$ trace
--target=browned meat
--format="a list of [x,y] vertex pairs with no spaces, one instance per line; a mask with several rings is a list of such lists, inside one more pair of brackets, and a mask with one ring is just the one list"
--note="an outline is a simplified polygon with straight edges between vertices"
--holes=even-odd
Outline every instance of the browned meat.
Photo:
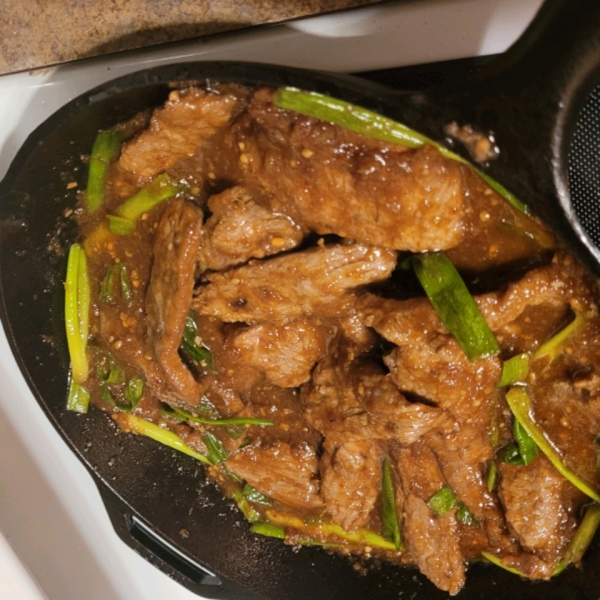
[[319,508],[323,506],[319,493],[319,486],[317,470],[317,459],[314,449],[306,444],[296,447],[280,442],[270,446],[266,447],[261,444],[244,448],[236,453],[229,456],[226,462],[228,468],[258,490],[272,498],[296,508],[311,509]]
[[[589,318],[596,314],[597,310],[586,282],[583,270],[569,258],[558,254],[552,264],[532,270],[517,282],[513,283],[503,292],[496,292],[474,297],[486,321],[497,335],[503,347],[516,344],[515,338],[530,337],[530,342],[519,351],[531,350],[540,344],[539,335],[535,335],[535,328],[530,323],[531,334],[527,335],[527,323],[519,318],[530,309],[551,306],[562,308],[570,308],[577,313],[583,313]],[[358,309],[366,323],[394,344],[401,346],[409,344],[434,343],[439,334],[448,334],[426,297],[403,301],[384,299],[371,295],[365,295],[359,299]],[[563,313],[559,311],[550,326],[549,336],[556,332],[551,329],[562,323]],[[533,314],[528,318],[531,323]]]
[[238,186],[211,197],[208,202],[212,215],[205,224],[204,242],[200,250],[199,261],[206,269],[219,270],[240,263],[245,262],[251,258],[261,258],[294,248],[302,240],[303,234],[300,228],[287,216],[274,213],[253,200],[245,188]]
[[352,352],[335,346],[318,365],[313,375],[312,385],[303,390],[306,420],[330,440],[336,440],[340,444],[351,440],[374,439],[395,439],[405,445],[410,445],[427,432],[435,428],[443,428],[449,424],[448,418],[442,410],[419,403],[411,404],[405,399],[389,376],[385,375],[378,366],[362,360],[353,360]]
[[336,331],[335,327],[319,324],[310,319],[301,318],[284,325],[278,325],[270,323],[261,323],[235,333],[230,343],[236,356],[241,362],[257,368],[264,372],[270,381],[281,387],[296,387],[307,381],[316,362],[326,354],[331,339]]
[[263,90],[256,94],[249,108],[249,116],[243,119],[238,131],[238,139],[244,146],[244,162],[248,172],[266,190],[274,196],[274,205],[282,208],[319,233],[334,233],[366,243],[402,250],[420,251],[449,248],[459,243],[463,236],[463,218],[469,208],[462,191],[461,168],[455,161],[445,159],[431,145],[415,151],[408,151],[400,146],[366,139],[341,128],[303,116],[278,109],[271,105],[271,94]]
[[440,346],[436,348],[424,343],[399,347],[384,359],[394,380],[402,390],[413,392],[434,402],[452,415],[455,424],[444,431],[433,431],[427,438],[431,448],[435,451],[446,480],[457,495],[466,505],[484,529],[492,546],[504,548],[511,547],[503,518],[493,494],[488,491],[484,477],[484,465],[494,457],[494,450],[490,435],[490,424],[498,402],[495,388],[501,371],[498,359],[488,359],[470,363],[454,339],[440,334],[436,341]]
[[197,89],[183,91],[172,91],[163,108],[156,110],[152,117],[149,128],[132,141],[124,146],[119,161],[121,167],[131,172],[139,179],[148,179],[160,172],[168,169],[180,159],[193,156],[197,149],[219,129],[228,123],[239,109],[240,99],[236,94],[231,93],[219,94]]
[[194,276],[197,249],[201,239],[202,214],[197,208],[181,199],[175,199],[167,206],[159,222],[153,246],[154,260],[146,300],[147,326],[148,344],[176,394],[186,403],[196,405],[211,380],[206,376],[202,382],[196,381],[190,371],[183,363],[178,352],[183,334],[186,318],[190,309],[194,284]]
[[335,522],[348,531],[353,531],[367,523],[370,514],[374,508],[381,489],[381,468],[383,457],[383,449],[381,443],[377,441],[364,439],[359,441],[353,441],[338,445],[325,441],[324,452],[320,460],[321,482],[321,494],[327,510]]
[[507,522],[523,547],[539,556],[546,564],[546,570],[538,564],[536,576],[546,578],[550,577],[560,558],[563,549],[573,535],[575,523],[571,503],[565,503],[572,485],[560,475],[544,456],[539,457],[527,466],[511,466],[500,463],[500,467],[502,475],[499,492],[505,511]]
[[465,581],[465,566],[461,552],[458,526],[455,516],[456,508],[440,517],[436,517],[423,500],[413,495],[409,495],[405,502],[405,508],[404,531],[408,550],[411,554],[420,570],[424,574],[439,588],[447,592],[451,595],[455,595],[463,588]]
[[402,485],[396,494],[404,494],[403,527],[402,531],[407,548],[421,571],[437,586],[453,595],[461,589],[465,581],[465,569],[460,544],[459,527],[453,510],[440,517],[436,517],[432,510],[426,505],[427,501],[445,485],[434,454],[421,441],[408,448],[396,450],[393,454]]
[[315,248],[289,255],[278,257],[262,262],[252,262],[247,265],[221,273],[207,275],[209,284],[203,287],[193,305],[203,314],[217,317],[223,321],[255,323],[265,321],[284,323],[305,315],[320,316],[334,316],[345,313],[344,308],[352,297],[349,292],[357,287],[385,279],[389,276],[396,263],[396,255],[393,251],[355,244]]

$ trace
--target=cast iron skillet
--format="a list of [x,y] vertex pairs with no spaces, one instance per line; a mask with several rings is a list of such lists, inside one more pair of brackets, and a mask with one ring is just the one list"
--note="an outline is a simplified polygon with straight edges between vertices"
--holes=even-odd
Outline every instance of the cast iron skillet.
[[[7,336],[27,382],[50,420],[93,475],[118,536],[154,564],[188,588],[210,598],[299,600],[304,599],[347,600],[448,597],[415,571],[383,564],[361,575],[347,559],[313,547],[297,551],[274,540],[251,535],[241,515],[205,480],[201,466],[194,460],[144,438],[120,433],[106,415],[93,407],[85,417],[64,411],[69,360],[64,337],[62,281],[66,262],[64,250],[77,236],[73,221],[64,216],[64,210],[75,205],[75,193],[66,190],[66,182],[75,179],[84,188],[86,174],[79,157],[89,152],[97,130],[108,128],[150,106],[159,106],[172,88],[209,81],[295,86],[347,99],[406,122],[437,139],[443,140],[442,126],[451,119],[495,131],[502,155],[488,170],[533,207],[591,267],[594,251],[563,228],[573,216],[568,210],[565,168],[569,133],[589,91],[598,83],[600,9],[594,1],[550,1],[518,44],[486,74],[478,76],[469,89],[402,94],[357,78],[280,67],[239,63],[192,63],[160,67],[125,76],[80,96],[55,113],[28,138],[0,186],[0,311]],[[491,565],[471,565],[461,598],[529,599],[538,598],[598,599],[600,548],[596,543],[586,555],[585,570],[569,569],[548,583],[531,584]],[[563,204],[561,212],[544,204],[558,197]]]

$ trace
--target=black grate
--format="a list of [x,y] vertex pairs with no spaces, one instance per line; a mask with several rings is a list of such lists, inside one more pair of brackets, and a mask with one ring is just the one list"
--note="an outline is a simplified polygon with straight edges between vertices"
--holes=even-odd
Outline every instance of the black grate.
[[595,245],[600,249],[600,84],[590,95],[578,117],[571,142],[568,160],[568,169],[569,184],[572,206],[581,225]]

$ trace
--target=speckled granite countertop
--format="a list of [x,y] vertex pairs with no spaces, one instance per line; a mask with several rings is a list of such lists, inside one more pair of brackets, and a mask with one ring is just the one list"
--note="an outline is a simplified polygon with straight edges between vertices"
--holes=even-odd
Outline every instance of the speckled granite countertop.
[[267,23],[273,23],[300,17],[375,3],[379,0],[0,0],[0,74],[46,66],[76,59],[174,41]]

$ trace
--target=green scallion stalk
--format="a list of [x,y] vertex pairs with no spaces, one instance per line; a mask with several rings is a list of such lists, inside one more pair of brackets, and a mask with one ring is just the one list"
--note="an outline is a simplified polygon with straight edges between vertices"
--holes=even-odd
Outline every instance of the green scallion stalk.
[[446,485],[440,489],[437,493],[433,495],[427,503],[428,507],[438,516],[443,516],[453,508],[459,505],[459,500],[451,488]]
[[546,438],[544,433],[534,421],[531,416],[531,406],[529,396],[527,390],[523,387],[513,387],[506,393],[506,400],[515,418],[539,448],[546,456],[557,470],[569,481],[582,492],[592,498],[595,502],[600,503],[600,494],[592,488],[577,475],[567,468],[562,458],[550,441]]
[[230,426],[247,425],[274,426],[274,422],[270,420],[262,418],[244,417],[237,417],[221,419],[219,418],[208,418],[200,417],[177,407],[173,407],[163,404],[161,407],[161,411],[164,416],[178,419],[182,421],[189,421],[212,426]]
[[104,199],[104,190],[106,179],[111,161],[118,152],[122,138],[122,131],[108,130],[106,131],[101,131],[97,134],[90,157],[87,187],[86,194],[88,212],[93,213],[102,206]]
[[207,348],[199,344],[200,337],[194,314],[192,310],[187,316],[181,345],[184,351],[197,363],[209,371],[213,370],[213,365],[212,352]]
[[473,527],[478,525],[478,521],[464,503],[459,502],[456,515],[457,520],[465,525],[471,526]]
[[533,440],[522,426],[517,419],[514,419],[513,426],[513,435],[518,446],[520,455],[524,466],[528,465],[538,456],[538,450],[537,446]]
[[449,150],[440,144],[402,124],[367,109],[319,93],[302,91],[291,87],[282,87],[275,92],[273,100],[276,106],[293,111],[341,126],[371,138],[386,142],[395,143],[411,148],[418,148],[427,144],[435,147],[446,158],[465,164],[476,173],[493,189],[510,203],[514,207],[527,215],[527,207],[502,185],[491,178],[459,155]]
[[262,493],[252,486],[246,484],[242,490],[242,496],[251,502],[267,506],[271,506],[273,504],[273,500],[269,497]]
[[578,564],[582,559],[593,539],[600,524],[600,504],[594,503],[588,507],[575,535],[569,545],[561,562],[565,565],[572,564]]
[[409,259],[419,280],[441,321],[455,338],[471,362],[496,355],[501,351],[496,339],[455,267],[449,259],[441,252],[416,255]]
[[563,343],[576,331],[585,323],[585,319],[581,314],[577,314],[574,320],[557,334],[553,336],[550,340],[542,345],[534,354],[532,359],[535,361],[544,358],[548,358],[550,363],[555,360],[560,353]]
[[521,456],[519,447],[517,443],[513,442],[501,449],[498,456],[501,461],[506,464],[514,466],[523,466],[524,464],[523,460]]
[[116,211],[116,216],[135,222],[142,215],[148,212],[160,203],[185,190],[186,186],[172,180],[168,174],[164,173],[155,177],[149,185],[141,190],[118,207]]
[[119,417],[121,422],[125,423],[129,430],[136,433],[150,438],[156,441],[190,456],[206,464],[212,464],[208,457],[194,450],[185,443],[178,435],[151,422],[133,415],[125,413]]
[[402,550],[402,544],[395,495],[390,459],[386,456],[383,463],[382,478],[382,520],[383,534],[385,538],[393,542],[396,550]]
[[132,234],[136,228],[136,222],[132,220],[115,215],[107,214],[106,216],[108,223],[108,228],[110,232],[119,235],[124,236]]
[[492,492],[496,487],[498,479],[498,470],[495,461],[491,461],[488,467],[486,481],[487,488],[489,492]]
[[123,392],[126,399],[131,405],[131,410],[137,406],[142,397],[144,388],[144,380],[139,377],[135,376],[128,380]]
[[117,300],[116,294],[117,290],[123,300],[130,300],[132,294],[130,281],[126,267],[123,263],[116,263],[110,267],[101,283],[99,297],[100,301],[110,304],[114,304]]
[[246,519],[249,523],[253,523],[260,520],[260,515],[250,503],[247,498],[243,496],[241,491],[238,490],[234,492],[233,497],[238,507]]
[[494,555],[490,553],[483,551],[482,555],[485,559],[499,567],[507,571],[525,578],[527,578],[527,576],[519,570],[504,564],[501,558]]
[[72,378],[74,382],[81,384],[87,380],[89,367],[86,351],[89,323],[90,288],[86,256],[80,244],[73,244],[69,252],[65,285],[65,321],[67,340],[72,369]]
[[280,539],[285,539],[285,529],[282,527],[262,522],[255,522],[251,525],[250,529],[253,533],[268,537]]
[[67,405],[67,410],[83,414],[87,413],[89,406],[90,394],[86,389],[72,379],[69,381],[69,387]]
[[531,363],[531,355],[528,353],[522,353],[511,358],[503,363],[503,367],[501,377],[497,387],[500,388],[512,385],[525,381],[529,372],[529,368]]
[[219,439],[215,435],[208,431],[203,433],[202,438],[207,448],[207,455],[210,461],[214,464],[219,464],[227,459],[228,453]]

